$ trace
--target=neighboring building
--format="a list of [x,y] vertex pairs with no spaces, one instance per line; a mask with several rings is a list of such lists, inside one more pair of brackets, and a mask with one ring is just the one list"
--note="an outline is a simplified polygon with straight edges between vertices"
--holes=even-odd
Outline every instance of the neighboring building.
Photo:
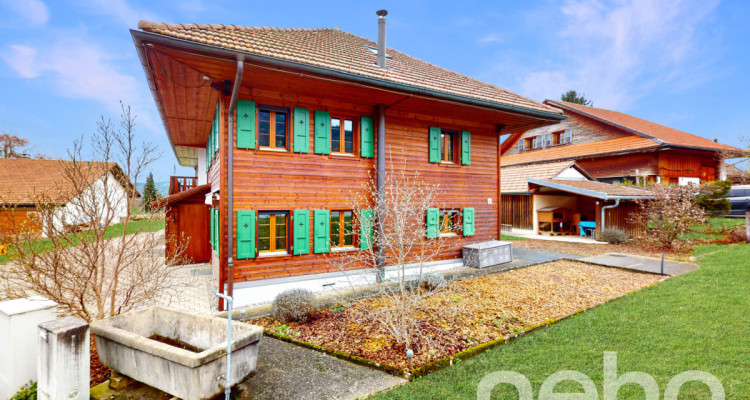
[[546,100],[545,104],[560,109],[569,118],[557,124],[528,130],[510,137],[502,145],[502,166],[528,165],[543,162],[574,160],[599,181],[610,183],[656,181],[682,184],[703,182],[726,178],[724,159],[740,156],[743,150],[622,113],[560,101]]
[[734,165],[727,165],[726,169],[727,173],[727,180],[731,181],[733,185],[743,185],[750,184],[750,171],[741,169]]
[[502,220],[506,231],[525,230],[543,234],[560,235],[583,235],[590,234],[590,230],[600,232],[603,227],[618,228],[624,230],[630,237],[642,235],[642,226],[632,219],[638,217],[638,206],[636,200],[651,198],[650,193],[646,190],[609,184],[596,181],[574,161],[558,161],[546,163],[505,167],[501,168]]
[[[122,218],[128,216],[128,190],[135,190],[127,177],[116,163],[77,161],[80,165],[73,167],[73,161],[50,160],[17,158],[0,159],[0,232],[7,234],[17,232],[33,234],[45,234],[51,222],[58,229],[65,228],[74,229],[94,223],[105,222],[104,214],[110,214],[109,209],[114,217],[112,223],[119,223]],[[79,206],[82,199],[88,204],[101,204],[102,208],[97,220],[92,220]],[[54,215],[51,221],[42,221],[38,206],[56,205],[58,211]],[[76,184],[67,176],[74,171]],[[104,195],[110,197],[107,202]]]
[[[196,168],[197,185],[210,184],[206,200],[211,205],[208,237],[212,245],[212,263],[221,288],[241,297],[239,290],[250,285],[241,282],[339,271],[327,261],[327,253],[359,248],[359,235],[336,235],[353,221],[347,197],[364,194],[363,187],[376,173],[405,167],[430,183],[440,183],[440,204],[435,204],[435,213],[453,217],[463,228],[448,235],[466,236],[463,245],[500,237],[500,134],[520,132],[563,120],[562,111],[392,50],[378,51],[379,44],[337,29],[286,29],[241,27],[226,25],[178,25],[143,22],[131,32],[167,134],[180,165]],[[462,253],[458,239],[439,259],[459,259]],[[438,222],[430,217],[424,223],[431,227]]]

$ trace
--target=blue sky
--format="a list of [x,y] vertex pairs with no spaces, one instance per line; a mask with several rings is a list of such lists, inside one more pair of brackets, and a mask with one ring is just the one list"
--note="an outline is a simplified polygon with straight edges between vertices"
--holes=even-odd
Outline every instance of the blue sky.
[[675,128],[739,146],[741,137],[750,134],[750,23],[750,1],[569,0],[565,1],[439,1],[286,1],[282,2],[186,0],[180,2],[120,0],[0,0],[0,131],[10,131],[31,141],[34,151],[61,158],[74,140],[92,132],[100,115],[118,119],[120,99],[132,106],[138,115],[138,138],[156,143],[165,155],[152,167],[157,180],[165,180],[175,172],[189,175],[191,170],[177,166],[152,99],[129,32],[141,19],[177,23],[217,23],[253,26],[298,27],[335,27],[372,39],[376,39],[376,9],[388,9],[388,45],[413,56],[540,101],[550,97],[556,99],[567,89],[575,89],[592,99],[595,106],[625,112]]

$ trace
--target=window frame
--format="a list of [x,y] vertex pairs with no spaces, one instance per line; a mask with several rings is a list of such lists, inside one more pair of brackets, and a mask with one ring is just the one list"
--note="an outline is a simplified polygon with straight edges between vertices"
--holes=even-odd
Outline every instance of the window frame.
[[[290,224],[290,211],[274,210],[266,210],[264,211],[258,211],[256,223],[256,235],[257,241],[256,246],[258,255],[265,254],[269,254],[290,255],[290,234],[289,230]],[[269,250],[262,250],[260,245],[261,239],[260,226],[261,216],[270,214],[269,227]],[[285,235],[284,239],[285,247],[284,249],[277,249],[276,246],[276,216],[281,214],[285,215]]]
[[[460,148],[459,150],[460,142],[459,138],[460,136],[460,130],[447,129],[441,128],[440,145],[440,163],[453,164],[459,164],[460,155]],[[446,160],[445,158],[448,153],[444,145],[446,135],[450,135],[452,139],[452,160]]]
[[573,132],[570,130],[566,130],[562,132],[562,143],[560,144],[572,144],[572,140]]
[[[359,149],[357,145],[359,134],[358,129],[361,129],[355,117],[342,114],[332,114],[330,116],[329,127],[330,131],[329,135],[331,155],[342,156],[356,156]],[[345,139],[345,131],[343,128],[345,121],[352,121],[352,152],[340,151],[334,151],[333,142],[334,140],[333,123],[334,118],[340,120],[339,131],[339,150],[345,150]]]
[[[291,113],[289,108],[266,105],[256,105],[256,138],[258,149],[272,151],[289,151],[290,145],[290,123]],[[284,147],[276,147],[276,115],[280,113],[285,115],[285,143]],[[260,117],[261,112],[269,112],[269,146],[262,145],[260,139],[261,134],[260,129],[261,122]]]
[[[438,209],[438,235],[443,237],[448,236],[458,235],[460,226],[460,210],[453,208],[447,208],[443,209]],[[453,224],[452,229],[446,229],[446,216],[452,214]]]
[[[329,210],[329,240],[331,249],[344,249],[355,248],[356,244],[356,234],[354,230],[354,211],[341,209],[342,210]],[[341,229],[342,225],[345,227],[345,213],[351,213],[351,229],[350,234],[352,243],[349,245],[345,244],[346,229],[343,234]],[[339,228],[337,236],[340,238],[337,244],[332,241],[333,231],[332,227],[333,225],[333,213],[339,213],[338,220],[338,224]]]

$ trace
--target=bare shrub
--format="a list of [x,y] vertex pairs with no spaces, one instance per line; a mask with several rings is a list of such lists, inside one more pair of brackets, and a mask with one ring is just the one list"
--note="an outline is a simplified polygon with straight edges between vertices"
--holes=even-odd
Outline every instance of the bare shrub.
[[705,223],[706,219],[705,212],[695,202],[694,198],[698,189],[695,185],[678,186],[674,185],[654,185],[650,190],[654,198],[646,200],[637,200],[645,218],[637,218],[632,221],[641,224],[649,237],[664,248],[673,248],[678,240],[679,235],[689,232],[692,226]]
[[429,291],[435,291],[441,288],[447,284],[447,280],[440,274],[434,273],[428,273],[423,276],[420,286],[422,288]]
[[[417,336],[429,341],[428,331],[439,329],[426,323],[426,315],[452,312],[450,307],[433,307],[422,299],[448,289],[449,284],[437,285],[432,292],[419,288],[427,264],[435,260],[451,246],[460,246],[462,239],[459,233],[459,223],[460,213],[456,210],[456,218],[440,219],[445,225],[445,230],[455,233],[446,235],[433,232],[432,238],[427,238],[425,219],[428,209],[439,208],[439,186],[426,183],[420,178],[418,172],[408,172],[404,166],[399,170],[389,170],[384,178],[384,194],[379,196],[376,179],[371,179],[364,187],[364,193],[352,194],[348,197],[349,205],[355,215],[352,232],[360,235],[361,246],[358,250],[334,254],[330,259],[331,264],[343,270],[367,267],[377,276],[377,288],[378,301],[365,302],[366,306],[354,310],[363,321],[373,321],[398,343],[404,345],[406,350],[411,349]],[[382,266],[389,266],[387,274]]]
[[272,313],[274,318],[284,323],[291,322],[305,322],[310,318],[318,306],[315,295],[309,290],[297,288],[286,290],[278,294],[274,300],[272,306]]
[[610,244],[619,244],[627,242],[628,238],[627,234],[624,230],[617,228],[605,228],[600,235],[601,240]]
[[145,143],[140,146],[135,144],[135,118],[128,107],[123,106],[120,127],[116,126],[102,117],[89,143],[93,162],[85,161],[83,139],[76,141],[68,152],[69,160],[60,163],[63,177],[57,187],[36,192],[36,211],[40,217],[45,237],[41,239],[25,232],[21,226],[14,227],[15,233],[6,238],[16,253],[12,261],[1,268],[7,297],[22,297],[35,294],[44,296],[58,303],[61,311],[65,314],[77,316],[88,321],[112,316],[153,302],[171,292],[176,294],[179,284],[173,264],[181,263],[186,244],[176,245],[175,257],[165,261],[162,248],[165,240],[163,233],[149,232],[145,229],[161,215],[153,214],[139,225],[133,225],[130,217],[130,208],[139,194],[135,189],[135,184],[150,164],[161,156],[153,144]]

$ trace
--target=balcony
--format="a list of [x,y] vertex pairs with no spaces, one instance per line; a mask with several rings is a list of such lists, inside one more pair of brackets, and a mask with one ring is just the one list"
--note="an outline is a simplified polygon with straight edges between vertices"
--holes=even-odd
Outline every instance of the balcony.
[[197,186],[197,177],[172,176],[170,179],[169,191],[169,195],[171,195],[185,191],[193,188]]

